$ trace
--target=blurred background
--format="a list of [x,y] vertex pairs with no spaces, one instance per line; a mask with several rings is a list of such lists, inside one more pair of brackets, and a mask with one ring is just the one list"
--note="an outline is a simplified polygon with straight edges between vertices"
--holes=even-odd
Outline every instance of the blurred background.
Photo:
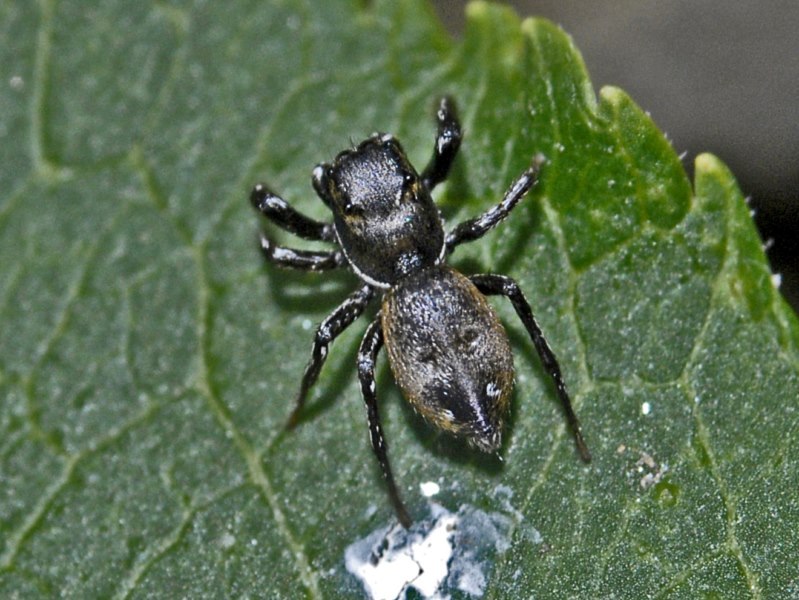
[[[583,0],[514,0],[509,2],[521,16],[544,16],[563,27],[581,51],[596,90],[607,84],[621,87],[640,105],[669,137],[678,153],[686,152],[685,167],[692,170],[694,157],[705,150],[716,154],[732,169],[753,210],[773,271],[781,276],[783,294],[799,313],[799,93],[799,0],[716,0],[701,2],[685,0],[614,0],[610,2],[587,2]],[[434,0],[434,5],[446,27],[457,37],[463,31],[466,0]]]

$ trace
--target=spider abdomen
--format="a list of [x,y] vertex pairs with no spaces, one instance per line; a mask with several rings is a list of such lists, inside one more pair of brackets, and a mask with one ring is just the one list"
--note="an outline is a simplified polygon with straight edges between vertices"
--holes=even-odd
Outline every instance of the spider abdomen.
[[459,272],[445,265],[438,265],[417,272],[399,282],[385,294],[381,314],[385,343],[394,376],[405,397],[424,418],[439,428],[463,437],[483,451],[492,452],[499,449],[504,418],[508,410],[513,381],[513,359],[507,335],[494,310],[472,282]]

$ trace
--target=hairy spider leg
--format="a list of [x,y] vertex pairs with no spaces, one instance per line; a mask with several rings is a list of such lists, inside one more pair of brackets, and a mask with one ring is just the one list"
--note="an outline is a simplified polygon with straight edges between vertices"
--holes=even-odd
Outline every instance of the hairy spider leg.
[[447,254],[451,253],[457,245],[479,239],[506,217],[531,188],[537,183],[540,167],[544,160],[543,155],[536,155],[531,164],[510,186],[499,203],[481,215],[458,224],[446,237],[446,243]]
[[350,325],[362,314],[374,294],[374,290],[370,285],[366,284],[349,296],[319,325],[314,338],[311,357],[306,367],[298,394],[295,401],[295,406],[288,420],[286,427],[290,429],[296,426],[305,403],[308,392],[316,381],[328,354],[328,346]]
[[454,102],[450,97],[444,96],[440,100],[436,115],[437,121],[437,134],[433,154],[421,175],[421,180],[426,187],[430,191],[447,177],[460,146],[462,138],[462,134]]
[[362,394],[366,407],[371,444],[381,468],[383,476],[387,483],[390,500],[401,524],[407,529],[411,527],[412,520],[399,494],[392,472],[387,454],[388,447],[383,434],[379,414],[376,396],[375,375],[375,365],[377,356],[383,344],[383,337],[380,313],[368,327],[359,349],[358,358],[358,372]]
[[[252,205],[267,218],[281,228],[302,238],[317,241],[335,242],[335,235],[332,224],[316,221],[295,210],[284,200],[272,192],[264,184],[258,184],[253,188],[250,198]],[[341,251],[313,251],[293,249],[274,244],[262,231],[260,237],[260,247],[265,257],[277,266],[318,272],[334,269],[347,264],[346,259]]]

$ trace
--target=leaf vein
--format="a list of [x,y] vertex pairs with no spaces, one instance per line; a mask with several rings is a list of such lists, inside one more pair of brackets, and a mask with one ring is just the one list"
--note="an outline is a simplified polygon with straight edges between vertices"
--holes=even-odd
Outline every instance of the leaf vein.
[[197,265],[199,297],[198,333],[200,368],[197,384],[214,417],[229,438],[233,440],[235,446],[244,459],[251,480],[256,486],[273,515],[277,530],[285,541],[295,561],[295,567],[302,583],[312,598],[322,598],[319,586],[319,575],[311,566],[303,546],[296,538],[291,530],[286,516],[281,509],[277,494],[263,466],[261,453],[254,450],[251,444],[237,427],[229,415],[229,411],[215,389],[210,372],[211,322],[211,307],[210,288],[205,261],[204,248],[195,248],[195,260]]

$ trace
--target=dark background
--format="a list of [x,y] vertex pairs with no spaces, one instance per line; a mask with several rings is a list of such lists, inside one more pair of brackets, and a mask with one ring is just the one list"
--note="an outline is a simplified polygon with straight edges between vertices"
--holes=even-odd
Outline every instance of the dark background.
[[[515,0],[510,3],[521,16],[543,16],[564,27],[582,53],[595,89],[609,84],[623,87],[669,137],[678,153],[686,152],[685,166],[692,170],[694,157],[705,150],[716,154],[732,169],[745,195],[750,196],[755,221],[766,244],[773,271],[782,275],[782,293],[799,313],[799,144],[799,2],[795,0],[667,0],[615,0],[609,2],[578,0]],[[433,0],[445,25],[457,36],[463,30],[465,1]]]

